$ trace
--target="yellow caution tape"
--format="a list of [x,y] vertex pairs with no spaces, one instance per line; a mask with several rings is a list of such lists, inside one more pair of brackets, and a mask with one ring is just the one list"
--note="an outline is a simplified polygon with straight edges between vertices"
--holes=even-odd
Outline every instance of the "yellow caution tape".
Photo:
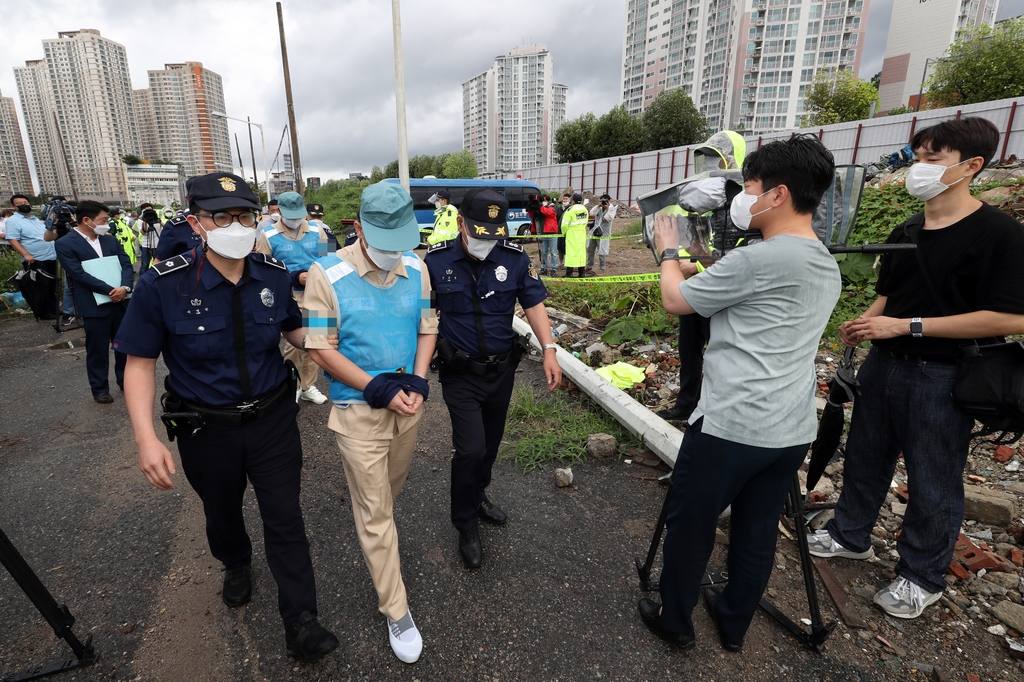
[[578,278],[556,277],[543,277],[542,280],[546,283],[617,283],[640,282],[654,282],[660,280],[660,273],[645,273],[643,274],[591,277]]
[[[565,237],[561,234],[525,234],[523,235],[511,235],[506,238],[513,239],[543,239]],[[587,235],[585,239],[600,240],[605,240],[622,239],[631,236],[639,236],[637,235],[624,235],[602,236],[591,236]]]

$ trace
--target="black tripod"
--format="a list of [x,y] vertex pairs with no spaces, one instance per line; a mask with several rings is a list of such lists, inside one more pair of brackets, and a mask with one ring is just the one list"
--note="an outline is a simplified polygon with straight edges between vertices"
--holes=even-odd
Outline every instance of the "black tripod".
[[90,634],[83,644],[71,630],[75,619],[66,606],[57,602],[5,534],[0,529],[0,561],[54,630],[56,636],[64,639],[72,650],[76,658],[38,666],[10,674],[0,674],[0,682],[18,682],[37,679],[57,673],[90,665],[96,662],[98,655],[93,648]]
[[[785,510],[786,517],[793,519],[796,527],[797,542],[811,619],[811,631],[809,632],[785,615],[763,597],[759,603],[760,607],[787,629],[801,642],[818,653],[823,652],[825,641],[838,623],[823,624],[813,573],[813,569],[806,536],[804,517],[803,498],[801,494],[799,478],[794,476]],[[647,592],[659,590],[660,585],[651,581],[651,572],[663,534],[669,510],[669,505],[673,489],[670,478],[669,485],[647,556],[643,563],[638,557],[635,561],[642,589]],[[726,572],[706,573],[701,583],[702,588],[724,584],[729,579]]]

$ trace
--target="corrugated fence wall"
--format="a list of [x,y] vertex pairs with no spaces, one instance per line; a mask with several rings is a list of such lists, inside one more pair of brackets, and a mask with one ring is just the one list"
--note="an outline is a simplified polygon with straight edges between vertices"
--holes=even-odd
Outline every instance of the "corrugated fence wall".
[[[825,146],[831,150],[838,164],[866,164],[878,161],[880,156],[892,154],[908,143],[916,130],[942,121],[965,116],[981,116],[993,122],[1000,130],[1000,146],[993,161],[1003,161],[1013,155],[1024,159],[1024,112],[1018,116],[1018,102],[1024,104],[1024,98],[1015,98],[952,108],[937,109],[813,128],[777,132],[747,139],[748,152],[769,141],[788,138],[798,133],[817,134]],[[576,163],[545,166],[491,176],[506,179],[520,177],[534,182],[544,190],[561,191],[568,187],[597,194],[607,193],[615,199],[632,204],[640,195],[685,179],[694,172],[692,152],[699,144],[625,156]]]

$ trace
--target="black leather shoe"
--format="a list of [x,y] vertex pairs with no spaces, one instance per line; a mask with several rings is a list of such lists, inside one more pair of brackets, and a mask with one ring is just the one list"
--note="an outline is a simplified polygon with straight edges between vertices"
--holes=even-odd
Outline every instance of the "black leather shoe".
[[113,397],[108,393],[102,393],[94,395],[95,402],[102,404],[109,404],[113,402]]
[[664,409],[657,412],[656,415],[667,421],[681,421],[686,422],[690,415],[683,409],[677,406],[672,406],[674,407]]
[[480,567],[482,563],[482,546],[479,538],[478,527],[474,526],[472,529],[459,532],[459,549],[466,568],[471,569],[475,569]]
[[286,646],[288,655],[295,658],[300,658],[304,662],[311,662],[323,657],[338,647],[339,641],[335,635],[320,625],[316,617],[308,611],[304,611],[300,616],[299,621],[286,626]]
[[695,645],[695,636],[691,635],[686,635],[668,630],[660,623],[660,604],[648,598],[642,598],[637,605],[644,624],[656,635],[666,641],[684,650],[692,649]]
[[725,650],[732,652],[739,652],[743,644],[742,638],[739,643],[728,640],[722,633],[719,627],[716,613],[714,609],[714,605],[720,595],[720,591],[716,588],[709,587],[703,590],[703,600],[705,608],[715,625],[719,633],[720,643]]
[[252,595],[251,568],[251,561],[232,568],[226,568],[222,592],[222,600],[228,607],[239,607],[249,602]]
[[478,509],[480,519],[490,524],[500,526],[506,524],[508,520],[507,515],[497,506],[493,504],[490,500],[485,497],[483,501],[479,504]]

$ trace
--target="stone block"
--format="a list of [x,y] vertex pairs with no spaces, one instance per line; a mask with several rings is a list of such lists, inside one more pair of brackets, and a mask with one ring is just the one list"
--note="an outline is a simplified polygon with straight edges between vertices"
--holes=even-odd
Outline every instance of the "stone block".
[[559,468],[555,470],[554,474],[556,486],[561,488],[571,486],[573,482],[574,478],[571,468]]
[[965,518],[992,525],[1005,526],[1011,523],[1015,515],[1016,505],[1016,496],[1012,493],[991,490],[978,486],[965,486],[965,497],[964,514]]
[[616,457],[617,452],[617,443],[615,437],[611,435],[602,433],[589,435],[587,443],[587,451],[589,456],[596,459],[604,459]]
[[989,609],[991,614],[1007,626],[1019,632],[1024,632],[1024,606],[1008,601],[1000,601]]

